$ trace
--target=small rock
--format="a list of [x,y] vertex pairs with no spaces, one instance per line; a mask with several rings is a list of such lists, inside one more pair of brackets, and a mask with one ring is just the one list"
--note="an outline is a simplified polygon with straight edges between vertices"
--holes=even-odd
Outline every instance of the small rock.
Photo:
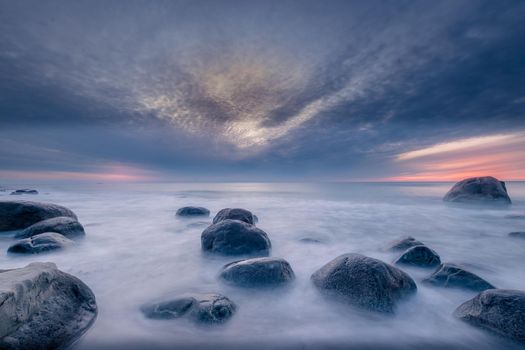
[[279,258],[271,258],[256,258],[243,260],[230,263],[224,266],[220,275],[222,279],[232,284],[245,287],[268,286],[282,285],[291,281],[296,277],[290,265],[286,260]]
[[419,245],[423,245],[423,243],[415,239],[414,237],[408,236],[395,241],[391,242],[388,247],[388,250],[393,251],[404,251],[411,247]]
[[203,231],[201,237],[201,246],[204,251],[229,255],[242,255],[247,254],[268,255],[271,245],[270,241],[266,233],[260,229],[252,225],[242,221],[226,219],[210,226]]
[[395,261],[395,264],[400,264],[417,266],[422,267],[431,267],[439,265],[441,262],[439,255],[433,250],[429,248],[424,245],[420,245],[409,248]]
[[373,258],[358,254],[344,254],[331,261],[318,270],[310,277],[316,287],[323,292],[337,297],[350,304],[371,311],[387,313],[394,313],[397,303],[418,291],[416,285],[408,274],[393,266]]
[[71,240],[58,233],[52,232],[47,232],[45,233],[39,234],[22,240],[9,247],[8,250],[9,253],[32,254],[36,254],[64,248],[75,243]]
[[52,263],[32,263],[23,268],[4,270],[0,271],[0,349],[65,349],[80,337],[95,321],[97,314],[97,307],[94,294],[84,283],[75,277],[61,271]]
[[506,215],[505,218],[510,219],[525,219],[525,214],[508,214],[510,215]]
[[210,293],[208,294],[186,294],[171,300],[165,301],[158,303],[147,304],[141,307],[141,310],[146,317],[154,319],[171,319],[183,317],[188,317],[194,321],[200,323],[221,323],[226,321],[236,312],[236,305],[229,299],[223,295]]
[[525,292],[517,290],[494,289],[490,289],[482,292],[472,299],[459,306],[454,312],[454,316],[474,326],[488,330],[505,337],[510,338],[525,343]]
[[305,238],[301,238],[299,241],[303,243],[310,243],[315,244],[322,243],[322,241],[318,239],[307,237]]
[[484,177],[475,177],[466,179],[456,183],[443,199],[445,201],[459,203],[483,203],[502,204],[507,205],[511,204],[511,200],[509,196],[504,182],[490,176]]
[[521,238],[525,239],[525,231],[521,231],[517,232],[511,232],[508,234],[510,237],[517,238]]
[[26,238],[43,233],[48,232],[55,232],[60,234],[68,238],[77,238],[85,236],[85,232],[83,226],[75,219],[68,217],[56,217],[50,219],[44,220],[30,226],[15,235],[15,238]]
[[20,195],[27,194],[34,195],[38,194],[38,192],[37,190],[29,189],[19,189],[12,192],[11,191],[11,195]]
[[64,207],[54,204],[33,202],[29,201],[0,201],[0,231],[20,230],[46,219],[57,217],[69,217],[78,220],[77,216],[70,210]]
[[472,290],[478,292],[488,289],[494,289],[495,287],[482,278],[454,264],[448,263],[444,263],[429,277],[423,280],[423,282],[436,286],[462,288]]
[[203,207],[199,207],[187,206],[188,207],[183,207],[178,209],[176,213],[177,216],[191,217],[192,216],[209,216],[210,212],[209,210]]
[[213,220],[213,225],[227,219],[236,220],[242,221],[252,225],[256,223],[254,216],[251,212],[245,209],[237,208],[226,208],[219,211]]

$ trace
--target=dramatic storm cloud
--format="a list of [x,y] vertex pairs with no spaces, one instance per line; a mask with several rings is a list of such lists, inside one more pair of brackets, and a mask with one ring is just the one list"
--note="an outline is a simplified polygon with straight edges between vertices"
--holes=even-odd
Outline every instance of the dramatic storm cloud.
[[214,180],[396,180],[455,179],[465,174],[493,174],[509,179],[525,179],[524,149],[525,117],[525,4],[521,1],[354,1],[228,1],[0,1],[0,144],[1,178],[127,180],[141,179]]

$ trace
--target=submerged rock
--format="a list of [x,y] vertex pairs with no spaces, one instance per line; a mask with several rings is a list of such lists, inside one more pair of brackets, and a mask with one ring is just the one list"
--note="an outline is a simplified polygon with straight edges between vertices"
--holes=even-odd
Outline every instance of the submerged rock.
[[303,243],[307,243],[316,244],[322,243],[322,241],[318,239],[307,237],[305,238],[301,238],[299,241]]
[[18,195],[29,194],[34,195],[38,194],[38,191],[33,189],[19,189],[12,192],[11,191],[11,195]]
[[23,268],[0,271],[0,349],[50,349],[65,348],[82,335],[95,321],[97,314],[97,308],[95,297],[90,289],[81,281],[75,277],[61,271],[52,263],[32,263]]
[[77,216],[70,210],[64,207],[54,204],[33,202],[29,201],[0,201],[0,231],[7,231],[23,229],[43,220],[56,217],[69,217],[77,220]]
[[488,289],[494,289],[494,286],[482,278],[454,264],[448,263],[444,263],[429,277],[423,280],[423,282],[436,286],[443,287],[451,287],[469,289],[478,292]]
[[441,262],[439,255],[433,250],[424,245],[417,245],[419,246],[414,246],[406,250],[395,262],[397,264],[401,264],[417,266],[422,267],[431,267],[439,265]]
[[509,196],[504,182],[500,181],[493,177],[489,176],[485,177],[475,177],[466,179],[456,183],[443,199],[444,201],[460,203],[483,203],[504,204],[506,205],[511,204],[511,200]]
[[474,326],[488,330],[505,337],[510,338],[525,343],[525,292],[517,290],[491,289],[482,292],[472,299],[459,306],[454,312],[454,316]]
[[508,234],[510,237],[517,238],[521,238],[525,239],[525,231],[521,232],[523,231],[520,231],[516,232],[511,232]]
[[141,310],[146,317],[154,319],[171,319],[183,317],[188,317],[194,321],[200,323],[221,323],[226,321],[236,312],[236,305],[229,299],[223,295],[210,293],[208,294],[185,294],[173,299],[157,303],[146,304],[141,307]]
[[371,311],[387,313],[394,313],[397,303],[418,291],[416,285],[408,274],[393,266],[373,258],[358,254],[344,254],[331,261],[314,273],[311,278],[315,286],[324,293],[335,296],[352,305]]
[[220,278],[232,284],[245,287],[270,286],[281,285],[292,281],[296,277],[290,265],[286,260],[279,258],[253,258],[230,263],[224,266],[220,274]]
[[187,206],[188,207],[183,207],[178,209],[176,213],[177,216],[186,216],[184,217],[193,216],[209,216],[210,212],[209,210],[203,207],[199,207]]
[[201,237],[201,246],[204,251],[229,255],[242,255],[247,254],[268,255],[271,245],[270,241],[266,233],[262,230],[242,221],[226,219],[210,226],[203,231]]
[[236,220],[242,221],[253,225],[258,221],[251,212],[245,209],[239,208],[226,208],[219,211],[213,220],[213,225],[227,219]]
[[8,248],[8,253],[31,254],[36,254],[65,248],[75,243],[71,240],[58,233],[52,232],[46,232],[21,240]]
[[68,238],[77,238],[85,236],[85,232],[83,227],[77,220],[70,217],[57,217],[45,220],[44,220],[28,227],[15,235],[15,238],[26,238],[47,232],[55,232],[60,234]]
[[388,250],[393,251],[404,251],[411,247],[419,245],[423,245],[423,243],[410,236],[408,236],[397,240],[390,243],[388,247]]

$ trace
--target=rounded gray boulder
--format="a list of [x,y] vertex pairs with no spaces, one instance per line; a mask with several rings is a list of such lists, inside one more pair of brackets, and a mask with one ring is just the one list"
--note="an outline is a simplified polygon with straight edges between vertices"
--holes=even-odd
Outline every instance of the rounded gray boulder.
[[274,258],[266,257],[264,258],[257,258],[242,260],[230,263],[224,266],[220,274],[220,278],[227,282],[238,286],[247,287],[270,286],[282,285],[290,282],[296,277],[289,263],[285,260],[281,258]]
[[398,303],[416,292],[417,288],[415,283],[409,275],[397,268],[382,261],[359,254],[344,254],[331,261],[315,272],[311,277],[312,282],[322,292],[340,299],[349,304],[370,311],[386,313],[393,313]]
[[45,232],[19,241],[13,245],[8,248],[8,253],[25,254],[36,254],[65,248],[75,243],[71,240],[58,233],[52,232]]
[[442,264],[439,255],[433,250],[424,245],[419,245],[410,248],[405,251],[395,262],[395,264],[399,264],[416,266],[421,267],[432,267]]
[[189,217],[196,216],[209,216],[210,212],[209,210],[203,207],[202,207],[186,206],[188,207],[183,207],[178,209],[176,213],[177,216]]
[[408,236],[397,240],[390,243],[387,249],[391,251],[404,251],[411,247],[419,245],[423,245],[423,243],[410,236]]
[[85,232],[83,227],[77,220],[70,217],[56,217],[50,219],[44,220],[28,227],[15,235],[15,238],[28,238],[42,233],[49,232],[53,232],[58,233],[68,238],[79,238],[85,236]]
[[20,230],[46,219],[57,217],[69,217],[78,220],[77,216],[70,210],[64,207],[54,204],[33,202],[29,201],[0,201],[0,231]]
[[466,179],[459,182],[454,185],[443,198],[444,201],[458,203],[479,203],[502,204],[507,205],[511,204],[511,200],[509,196],[504,182],[490,176],[484,177],[475,177]]
[[423,282],[434,286],[445,287],[460,288],[472,290],[478,292],[489,289],[494,289],[495,287],[484,279],[473,273],[465,270],[457,265],[449,263],[445,263],[440,265],[436,271],[429,277],[423,280]]
[[213,225],[224,220],[230,219],[231,220],[237,220],[245,222],[249,224],[255,224],[258,220],[251,212],[245,209],[239,208],[224,208],[217,213],[213,220]]
[[215,253],[219,253],[227,255],[243,255],[247,254],[268,255],[271,247],[270,241],[266,233],[262,230],[252,225],[242,221],[226,219],[210,226],[203,231],[201,237],[201,246],[204,251]]
[[520,342],[525,343],[525,292],[517,290],[489,289],[480,293],[472,299],[459,306],[454,312],[454,316],[474,326],[485,329],[500,335]]
[[23,268],[0,271],[0,349],[52,349],[65,348],[79,338],[95,321],[97,314],[97,307],[94,294],[84,283],[75,277],[61,271],[52,263],[32,263]]
[[229,299],[223,295],[212,293],[204,294],[185,294],[170,300],[154,303],[147,304],[142,306],[141,310],[147,318],[156,319],[171,319],[183,317],[187,317],[196,322],[201,323],[221,323],[226,321],[236,312],[236,305]]

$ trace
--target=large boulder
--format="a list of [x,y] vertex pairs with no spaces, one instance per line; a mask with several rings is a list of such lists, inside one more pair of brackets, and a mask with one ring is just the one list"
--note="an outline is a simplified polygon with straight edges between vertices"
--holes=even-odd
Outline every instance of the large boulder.
[[75,243],[71,240],[58,233],[52,232],[45,232],[19,241],[8,248],[8,253],[27,254],[36,254],[65,248]]
[[85,236],[85,232],[83,227],[77,220],[70,217],[57,217],[45,220],[44,220],[28,227],[15,235],[15,238],[26,238],[34,236],[42,233],[49,232],[55,232],[60,234],[68,238],[79,238]]
[[465,270],[459,266],[449,263],[444,263],[438,267],[438,269],[429,277],[423,280],[423,282],[434,286],[445,287],[460,288],[472,290],[478,292],[488,289],[494,289],[495,287],[484,279],[473,273]]
[[423,243],[410,236],[408,236],[399,239],[390,243],[387,249],[391,251],[405,251],[409,248],[419,245],[423,245]]
[[170,300],[154,303],[150,303],[142,306],[141,310],[146,317],[154,319],[171,319],[183,317],[187,317],[198,323],[221,323],[226,321],[236,312],[236,305],[229,299],[223,295],[211,293],[205,294],[185,294]]
[[409,265],[421,267],[432,267],[442,264],[439,255],[433,250],[424,245],[417,245],[419,246],[414,246],[408,249],[397,259],[396,258],[395,264]]
[[239,208],[226,208],[219,211],[216,215],[213,220],[213,224],[229,219],[242,221],[254,225],[258,220],[251,212],[245,209]]
[[201,237],[201,246],[204,251],[229,255],[243,255],[247,254],[268,255],[271,245],[270,241],[266,233],[262,230],[242,221],[226,219],[210,226],[203,231]]
[[502,336],[516,340],[525,344],[525,292],[517,290],[494,289],[490,289],[482,292],[472,299],[467,301],[458,307],[454,312],[454,316],[474,326],[486,329]]
[[33,202],[29,201],[0,201],[0,231],[20,230],[46,219],[57,217],[69,217],[77,220],[77,216],[70,210],[64,207],[54,204]]
[[454,185],[443,198],[444,201],[459,203],[483,203],[504,204],[506,205],[511,204],[511,200],[509,196],[504,182],[500,181],[493,177],[488,176],[486,177],[475,177],[466,179],[459,182]]
[[81,336],[95,321],[97,314],[97,307],[94,294],[84,283],[75,277],[61,271],[52,263],[32,263],[23,268],[0,271],[0,349],[50,349],[65,348]]
[[273,286],[285,284],[291,281],[296,277],[290,265],[286,260],[279,258],[274,258],[266,257],[264,258],[256,258],[238,261],[230,263],[224,266],[220,274],[220,278],[232,284],[245,287],[266,286]]
[[351,305],[371,311],[386,313],[394,313],[397,303],[418,291],[416,284],[408,274],[393,266],[376,259],[359,254],[344,254],[331,261],[318,270],[310,277],[317,288],[328,295],[336,297]]
[[33,189],[19,189],[12,192],[11,191],[11,195],[18,195],[29,194],[34,195],[38,194],[38,191]]
[[209,210],[203,207],[199,207],[187,206],[188,207],[183,207],[178,209],[176,213],[177,216],[189,217],[198,216],[209,216],[210,212]]

